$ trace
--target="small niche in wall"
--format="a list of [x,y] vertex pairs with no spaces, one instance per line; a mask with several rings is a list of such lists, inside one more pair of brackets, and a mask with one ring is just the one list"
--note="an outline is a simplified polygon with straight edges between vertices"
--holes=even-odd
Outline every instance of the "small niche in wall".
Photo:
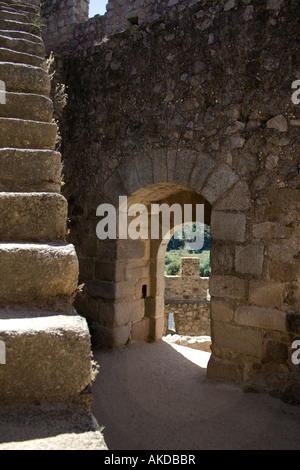
[[147,295],[147,286],[146,284],[142,286],[142,298],[145,299],[146,299]]
[[138,16],[132,16],[134,17],[127,18],[127,19],[131,25],[137,25],[139,24],[139,20]]

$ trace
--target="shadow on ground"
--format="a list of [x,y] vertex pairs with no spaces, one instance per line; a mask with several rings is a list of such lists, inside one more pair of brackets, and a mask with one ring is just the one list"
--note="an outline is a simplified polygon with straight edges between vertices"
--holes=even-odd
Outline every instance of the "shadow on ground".
[[[137,343],[127,348],[115,351],[95,351],[94,356],[101,367],[93,388],[94,399],[93,413],[99,424],[105,426],[103,434],[109,450],[173,450],[224,449],[300,449],[300,408],[289,405],[266,394],[244,393],[242,389],[234,385],[212,382],[207,380],[205,367],[209,354],[177,346],[173,346],[163,341],[151,344],[145,343]],[[196,364],[200,357],[202,367]],[[183,356],[182,352],[190,358]]]

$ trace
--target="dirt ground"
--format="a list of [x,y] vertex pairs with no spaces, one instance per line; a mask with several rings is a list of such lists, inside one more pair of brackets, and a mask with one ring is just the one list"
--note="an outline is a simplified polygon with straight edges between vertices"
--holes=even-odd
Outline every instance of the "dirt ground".
[[208,381],[206,377],[206,367],[209,357],[208,353],[161,341],[152,344],[144,343],[137,343],[121,350],[111,351],[95,351],[94,356],[100,366],[100,370],[93,388],[94,398],[93,413],[99,424],[104,426],[104,437],[109,450],[218,450],[227,449],[236,450],[275,449],[300,449],[300,407],[289,405],[265,393],[244,393],[242,388],[234,385]]

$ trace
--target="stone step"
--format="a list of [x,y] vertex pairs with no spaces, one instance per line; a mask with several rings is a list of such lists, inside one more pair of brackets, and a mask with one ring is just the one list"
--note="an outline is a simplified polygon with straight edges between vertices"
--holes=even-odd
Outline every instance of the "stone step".
[[0,118],[0,147],[31,149],[54,149],[55,147],[57,135],[57,125],[54,123],[47,123],[35,121],[16,119]]
[[4,9],[5,7],[5,9],[9,8],[10,10],[21,11],[27,13],[33,13],[37,14],[40,12],[40,8],[36,5],[25,3],[27,2],[22,3],[6,0],[2,0],[0,3],[0,7]]
[[50,193],[10,193],[2,192],[0,195],[0,241],[59,241],[65,239],[68,208],[66,199],[60,194]]
[[0,75],[1,79],[5,84],[6,91],[30,93],[40,94],[46,96],[50,96],[50,87],[51,89],[50,78],[46,71],[39,67],[23,64],[18,64],[7,62],[0,62]]
[[108,450],[103,435],[99,429],[99,425],[92,414],[79,404],[51,403],[52,404],[8,405],[0,407],[0,451],[5,450],[81,450],[85,451],[90,450]]
[[45,48],[43,44],[37,43],[30,40],[19,38],[14,38],[3,35],[0,34],[0,47],[6,48],[12,50],[45,58]]
[[0,366],[0,404],[27,403],[39,401],[46,402],[73,402],[87,399],[84,393],[91,383],[91,368],[90,335],[85,319],[76,314],[56,314],[50,311],[38,316],[36,311],[17,311],[14,319],[14,311],[0,311],[0,341],[2,341],[2,360]]
[[41,32],[40,28],[32,23],[27,23],[0,18],[0,29],[23,31],[40,36]]
[[0,243],[0,305],[41,305],[51,305],[55,309],[59,305],[65,305],[69,303],[77,287],[78,277],[78,262],[75,250],[73,245],[59,244],[17,243]]
[[0,48],[0,62],[10,62],[23,64],[27,64],[46,69],[46,62],[44,58],[34,55],[21,52],[19,52],[9,49],[1,47]]
[[40,191],[45,192],[59,192],[61,187],[61,173],[62,169],[61,158],[61,154],[57,152],[49,150],[12,149],[6,148],[0,150],[0,191],[17,192],[36,192]]
[[6,30],[0,29],[0,32],[1,36],[10,37],[8,38],[22,39],[30,41],[36,43],[43,46],[43,42],[40,36],[35,35],[27,32],[14,30]]
[[23,12],[23,13],[16,11],[11,10],[13,9],[6,9],[6,7],[2,7],[0,10],[0,19],[1,19],[11,20],[23,23],[22,22],[26,23],[31,22],[31,19],[30,14]]
[[23,93],[18,93],[6,92],[6,104],[0,106],[0,117],[13,118],[44,122],[51,122],[53,113],[53,101],[42,95]]

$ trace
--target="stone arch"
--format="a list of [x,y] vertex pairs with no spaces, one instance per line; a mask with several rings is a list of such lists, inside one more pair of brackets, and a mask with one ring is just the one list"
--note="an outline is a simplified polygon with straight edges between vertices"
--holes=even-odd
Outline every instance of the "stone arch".
[[[103,198],[116,206],[120,195],[128,195],[128,204],[141,203],[148,206],[154,203],[203,203],[206,208],[206,223],[210,225],[212,237],[210,291],[212,298],[212,322],[213,354],[207,371],[210,377],[227,377],[237,380],[245,380],[245,369],[249,362],[257,360],[258,338],[253,348],[253,339],[243,325],[235,326],[234,309],[247,304],[247,276],[258,276],[262,273],[263,251],[261,247],[247,244],[247,214],[251,209],[251,197],[247,183],[241,180],[236,173],[225,164],[219,164],[207,155],[188,150],[181,152],[171,152],[167,150],[160,150],[151,156],[146,154],[142,160],[125,162],[112,174],[102,188]],[[152,241],[130,240],[101,241],[98,245],[96,275],[86,286],[89,308],[95,309],[91,316],[97,324],[95,330],[101,344],[117,347],[123,346],[132,340],[161,339],[163,330],[164,304],[163,271],[165,244],[161,239]],[[233,328],[233,342],[223,343],[221,330]],[[186,165],[183,172],[181,167],[183,160]],[[249,265],[249,255],[254,264]],[[76,305],[79,311],[85,310]],[[233,358],[235,354],[239,361]]]

